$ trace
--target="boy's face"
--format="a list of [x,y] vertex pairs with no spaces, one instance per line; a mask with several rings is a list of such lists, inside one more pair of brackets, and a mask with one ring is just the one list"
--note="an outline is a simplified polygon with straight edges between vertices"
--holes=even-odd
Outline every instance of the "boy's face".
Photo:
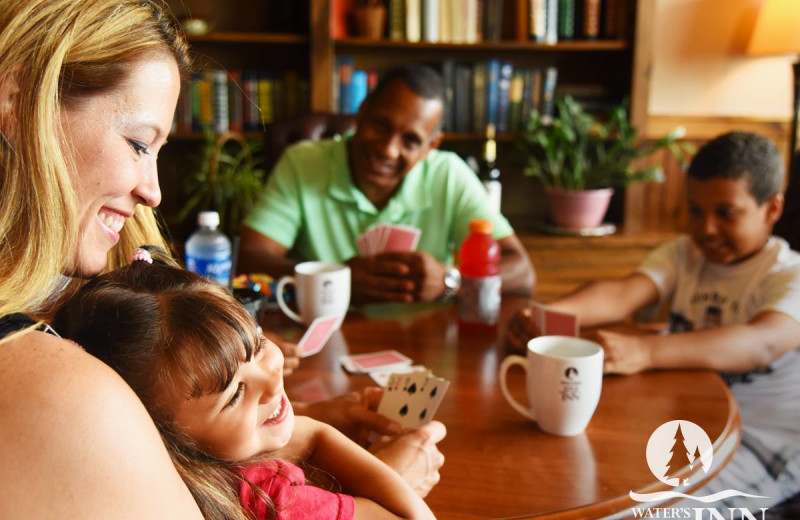
[[743,178],[737,179],[715,178],[704,181],[689,178],[688,183],[688,205],[689,215],[688,230],[693,240],[709,262],[720,264],[732,264],[750,257],[762,248],[770,236],[774,225],[780,216],[783,208],[783,196],[779,193],[759,205],[748,189],[748,181]]

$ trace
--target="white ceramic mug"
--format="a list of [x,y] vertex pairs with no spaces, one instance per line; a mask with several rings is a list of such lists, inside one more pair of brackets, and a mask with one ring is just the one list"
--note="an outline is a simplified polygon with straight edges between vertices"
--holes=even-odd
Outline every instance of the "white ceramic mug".
[[[502,391],[506,399],[516,411],[536,422],[543,431],[556,435],[569,436],[580,434],[587,426],[597,406],[601,394],[603,371],[603,349],[599,344],[581,338],[564,336],[542,336],[530,340],[527,347],[527,358],[514,355],[507,357],[500,366],[499,375]],[[514,365],[520,365],[526,370],[526,387],[529,404],[526,408],[514,399],[508,390],[506,379],[508,369]]]
[[[349,308],[351,285],[351,272],[349,267],[343,264],[326,262],[313,261],[301,263],[295,266],[295,275],[281,278],[276,287],[276,298],[280,308],[289,318],[309,326],[316,317],[337,315],[344,316]],[[287,284],[294,284],[296,301],[299,314],[290,309],[283,298],[284,289]]]

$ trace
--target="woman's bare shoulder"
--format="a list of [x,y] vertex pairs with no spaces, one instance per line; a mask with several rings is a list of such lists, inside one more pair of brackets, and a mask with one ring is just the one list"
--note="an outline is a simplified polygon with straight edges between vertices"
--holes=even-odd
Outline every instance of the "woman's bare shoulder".
[[45,518],[57,516],[63,518],[148,518],[152,517],[201,518],[194,501],[172,465],[166,450],[144,407],[133,392],[113,370],[68,341],[40,332],[31,332],[0,344],[0,461],[0,489],[15,489],[0,499],[0,517],[6,517]]

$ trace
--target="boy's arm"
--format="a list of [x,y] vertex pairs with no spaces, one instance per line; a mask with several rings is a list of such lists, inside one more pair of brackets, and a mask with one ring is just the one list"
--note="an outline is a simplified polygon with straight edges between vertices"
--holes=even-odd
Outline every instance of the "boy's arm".
[[[578,316],[580,327],[588,327],[622,321],[639,309],[657,302],[659,297],[658,289],[649,277],[639,272],[635,272],[621,278],[601,280],[590,282],[572,293],[547,305],[549,307]],[[536,331],[528,308],[516,313],[509,325],[508,340],[512,345],[524,350],[528,340],[540,334]]]
[[295,456],[308,460],[316,467],[332,475],[341,486],[344,492],[355,496],[356,519],[434,519],[433,514],[425,503],[398,474],[378,459],[349,439],[333,427],[306,417],[296,417],[296,425],[289,446],[276,455],[290,457]]
[[703,330],[659,336],[635,336],[599,330],[597,335],[605,350],[604,369],[606,373],[630,374],[649,369],[669,369],[674,368],[707,369],[730,372],[743,372],[765,366],[785,353],[797,347],[800,342],[800,323],[783,313],[776,311],[764,311],[745,324],[729,325]]

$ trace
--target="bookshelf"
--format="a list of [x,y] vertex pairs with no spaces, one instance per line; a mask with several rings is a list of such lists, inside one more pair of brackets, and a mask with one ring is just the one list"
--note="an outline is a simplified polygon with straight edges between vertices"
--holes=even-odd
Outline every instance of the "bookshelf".
[[[302,94],[309,110],[335,112],[336,68],[338,59],[345,56],[352,58],[355,68],[381,71],[402,63],[423,62],[440,69],[444,61],[467,65],[495,60],[511,63],[515,69],[558,69],[557,93],[572,88],[597,90],[607,94],[609,103],[629,99],[632,122],[642,130],[646,128],[648,81],[654,0],[615,0],[622,8],[620,32],[612,38],[561,40],[554,44],[533,41],[528,33],[529,8],[531,0],[504,0],[500,40],[471,43],[442,43],[398,41],[389,38],[389,21],[383,38],[375,41],[347,34],[336,39],[331,32],[333,11],[337,6],[354,4],[356,0],[231,0],[224,3],[211,0],[170,0],[173,10],[179,19],[189,16],[206,17],[213,29],[206,35],[189,37],[195,61],[202,67],[222,69],[257,70],[276,75],[290,73],[307,83],[307,91]],[[524,229],[531,217],[545,214],[546,203],[537,183],[522,174],[522,164],[514,152],[514,132],[500,132],[498,136],[498,163],[503,173],[503,183],[514,188],[504,190],[503,210],[517,228]],[[177,186],[182,174],[177,167],[188,154],[196,154],[202,137],[196,129],[186,131],[185,127],[169,137],[174,144],[160,165],[164,190],[164,214],[169,218],[181,204]],[[483,133],[471,128],[466,131],[446,131],[443,147],[463,155],[480,155]],[[613,222],[624,223],[638,217],[626,202],[624,192],[615,196],[609,215]],[[244,131],[249,139],[260,139],[263,126]],[[393,0],[383,0],[388,9]]]

